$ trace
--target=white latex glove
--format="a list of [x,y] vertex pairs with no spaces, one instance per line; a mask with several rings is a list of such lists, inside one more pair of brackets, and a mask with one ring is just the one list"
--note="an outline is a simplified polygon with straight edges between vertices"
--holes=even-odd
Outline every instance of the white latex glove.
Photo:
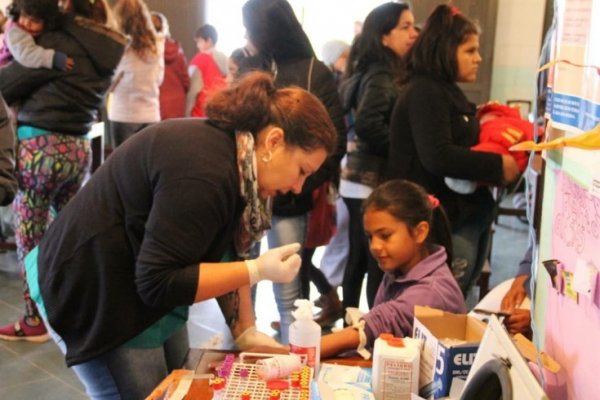
[[280,348],[287,348],[278,342],[270,336],[257,330],[255,326],[253,326],[248,328],[234,340],[239,350],[243,351],[257,347],[263,347],[261,346]]
[[246,260],[251,286],[262,280],[269,280],[278,283],[290,283],[298,273],[301,263],[301,258],[297,253],[302,246],[298,243],[295,243],[278,247],[269,250],[255,260]]

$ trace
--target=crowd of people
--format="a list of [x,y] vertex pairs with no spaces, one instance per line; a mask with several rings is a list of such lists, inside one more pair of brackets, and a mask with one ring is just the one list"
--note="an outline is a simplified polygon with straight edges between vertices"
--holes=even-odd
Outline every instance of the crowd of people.
[[[468,312],[464,301],[479,276],[486,258],[495,206],[489,187],[512,183],[521,171],[513,156],[473,148],[481,139],[477,108],[457,85],[478,80],[480,27],[454,6],[438,5],[419,29],[407,3],[387,2],[370,10],[352,43],[332,39],[318,56],[287,0],[247,0],[241,10],[247,42],[228,57],[216,49],[218,35],[213,25],[201,25],[193,36],[199,52],[188,63],[179,42],[172,37],[165,14],[151,11],[143,0],[117,0],[111,7],[106,0],[14,0],[10,6],[0,56],[0,204],[14,204],[18,258],[23,270],[25,313],[16,323],[0,327],[0,339],[40,342],[53,338],[92,398],[143,398],[172,370],[180,367],[188,348],[186,322],[189,305],[215,297],[239,349],[287,345],[295,299],[308,298],[311,280],[319,290],[317,323],[331,327],[349,307],[358,307],[365,275],[368,312],[340,331],[322,337],[322,357],[362,347],[371,348],[380,332],[411,336],[414,305],[426,305],[457,313]],[[279,319],[271,324],[279,333],[276,339],[256,329],[253,302],[257,281],[271,280]],[[90,178],[90,129],[106,106],[112,154]],[[508,311],[517,310],[525,295],[525,272],[520,273],[501,305]],[[516,311],[507,321],[512,333],[525,329],[528,314]],[[451,180],[469,180],[475,186],[467,193],[453,190]],[[327,245],[320,269],[311,262],[316,246]],[[261,254],[259,244],[264,235],[270,249]],[[16,133],[16,154],[11,140]]]

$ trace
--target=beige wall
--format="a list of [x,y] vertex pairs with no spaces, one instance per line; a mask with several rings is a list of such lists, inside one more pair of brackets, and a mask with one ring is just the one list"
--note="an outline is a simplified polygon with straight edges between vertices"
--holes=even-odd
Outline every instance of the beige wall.
[[155,11],[162,12],[167,18],[169,22],[172,37],[180,42],[185,53],[189,60],[197,51],[193,36],[197,28],[206,23],[204,15],[205,0],[144,0],[151,11]]
[[[150,10],[160,11],[165,14],[169,21],[171,28],[171,32],[174,38],[180,41],[187,56],[190,57],[195,54],[196,50],[193,38],[193,34],[198,27],[204,23],[204,0],[145,0]],[[0,9],[4,12],[6,8],[11,2],[11,0],[0,0]],[[111,5],[116,0],[108,0]]]
[[513,99],[533,100],[535,95],[535,76],[542,42],[544,18],[546,0],[499,0],[495,39],[495,45],[493,61],[491,99],[503,102]]
[[11,2],[10,0],[9,0],[0,0],[0,8],[5,14],[6,8]]

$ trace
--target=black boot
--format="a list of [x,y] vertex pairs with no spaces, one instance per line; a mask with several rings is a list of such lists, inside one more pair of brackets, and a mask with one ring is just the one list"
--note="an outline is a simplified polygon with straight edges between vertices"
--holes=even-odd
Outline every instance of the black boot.
[[333,287],[330,291],[320,297],[322,305],[321,310],[317,315],[315,315],[314,321],[323,327],[327,327],[335,324],[336,321],[344,316],[344,309],[338,295],[336,290]]

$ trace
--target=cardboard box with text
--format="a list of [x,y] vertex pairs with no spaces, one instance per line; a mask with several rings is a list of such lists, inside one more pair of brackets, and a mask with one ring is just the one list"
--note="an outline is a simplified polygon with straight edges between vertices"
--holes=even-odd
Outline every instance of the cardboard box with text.
[[423,340],[420,366],[419,393],[423,398],[438,398],[448,396],[450,391],[450,386],[453,378],[466,379],[486,327],[484,323],[476,319],[463,314],[455,314],[428,307],[415,306],[415,314],[413,330],[413,337]]

